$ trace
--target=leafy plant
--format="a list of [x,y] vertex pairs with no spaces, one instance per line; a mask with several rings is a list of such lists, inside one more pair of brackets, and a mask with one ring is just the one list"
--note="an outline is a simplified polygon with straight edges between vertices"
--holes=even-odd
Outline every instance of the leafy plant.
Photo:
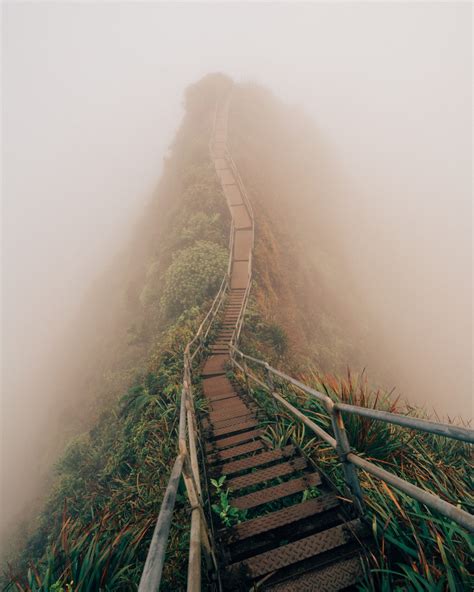
[[163,293],[161,300],[161,305],[165,315],[170,316],[178,315],[184,310],[192,306],[200,305],[207,299],[213,296],[217,290],[227,267],[228,253],[226,249],[218,244],[204,241],[199,241],[192,246],[179,251],[175,256],[165,275]]
[[313,486],[311,486],[304,491],[302,495],[302,502],[304,502],[310,499],[314,499],[319,497],[321,496],[321,492],[317,487]]
[[230,504],[229,499],[229,490],[223,491],[221,490],[219,494],[219,502],[212,505],[212,509],[219,517],[223,525],[227,527],[238,524],[245,519],[247,511],[241,510]]
[[226,478],[225,474],[217,479],[212,479],[210,480],[215,489],[215,492],[218,496],[222,491]]

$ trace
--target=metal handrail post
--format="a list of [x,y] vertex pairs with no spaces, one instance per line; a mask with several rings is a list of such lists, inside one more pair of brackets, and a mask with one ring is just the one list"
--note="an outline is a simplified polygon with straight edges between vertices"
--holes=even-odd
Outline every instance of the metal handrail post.
[[174,464],[172,471],[161,505],[159,514],[153,534],[143,571],[139,583],[138,592],[156,592],[159,588],[161,580],[166,550],[175,502],[179,483],[182,471],[184,459],[183,455],[178,455]]
[[274,383],[273,376],[271,370],[271,369],[268,363],[265,364],[266,376],[266,381],[268,385],[268,387],[271,393],[275,390],[274,387]]
[[244,359],[243,363],[244,373],[244,377],[246,386],[246,390],[250,395],[250,387],[248,375],[248,369],[246,361]]
[[331,419],[334,433],[336,439],[337,445],[336,449],[343,469],[344,478],[346,486],[354,503],[355,508],[360,515],[364,515],[364,506],[363,495],[357,473],[357,469],[352,463],[348,461],[347,455],[351,452],[351,448],[349,442],[343,419],[342,414],[336,407],[330,406]]
[[191,525],[190,540],[188,565],[187,592],[200,592],[201,588],[201,521],[199,509],[195,507],[192,511],[191,518]]

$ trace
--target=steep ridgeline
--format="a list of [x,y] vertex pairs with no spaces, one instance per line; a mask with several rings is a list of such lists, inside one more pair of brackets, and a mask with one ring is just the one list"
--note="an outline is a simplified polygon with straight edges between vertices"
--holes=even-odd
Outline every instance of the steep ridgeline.
[[[227,118],[229,103],[229,98],[218,107],[211,153],[232,216],[233,226],[233,247],[230,266],[230,289],[221,326],[210,348],[212,353],[202,367],[203,390],[209,411],[201,417],[202,434],[205,440],[206,474],[214,481],[207,484],[214,504],[216,539],[222,584],[225,590],[247,590],[260,581],[262,590],[339,590],[349,588],[362,577],[360,538],[364,533],[364,528],[349,503],[344,502],[310,460],[294,445],[276,449],[262,438],[265,417],[248,395],[240,390],[226,375],[230,361],[229,348],[237,341],[250,287],[253,237],[253,214],[237,170],[227,150]],[[233,515],[240,517],[239,524],[223,528],[226,522],[217,518],[216,511],[227,512],[227,501]]]

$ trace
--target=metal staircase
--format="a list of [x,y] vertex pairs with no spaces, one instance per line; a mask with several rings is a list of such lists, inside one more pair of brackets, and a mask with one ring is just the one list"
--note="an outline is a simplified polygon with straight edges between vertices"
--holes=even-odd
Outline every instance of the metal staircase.
[[[215,590],[331,591],[352,589],[364,574],[361,558],[367,539],[363,496],[357,474],[360,469],[398,489],[474,533],[474,519],[471,514],[412,484],[361,457],[352,450],[344,427],[343,414],[352,414],[474,443],[474,430],[336,402],[327,396],[238,349],[252,279],[252,253],[255,229],[253,210],[237,168],[227,148],[227,122],[231,93],[217,102],[210,153],[232,217],[228,269],[210,309],[193,339],[185,348],[179,429],[179,450],[164,497],[139,586],[139,592],[159,590],[168,537],[179,480],[184,479],[191,508],[191,517],[187,591],[201,591],[201,564],[205,559],[206,569],[214,576],[210,585]],[[251,382],[266,391],[269,398],[336,450],[343,470],[346,489],[341,496],[317,466],[294,445],[274,449],[262,438],[264,413],[251,395]],[[275,385],[278,381],[285,383],[320,402],[331,420],[333,434],[329,434],[285,399]],[[241,521],[224,528],[214,513],[209,511],[207,500],[218,503],[220,494],[209,480],[223,477],[222,486],[229,504],[238,511]],[[200,374],[208,411],[198,417],[195,411],[192,372],[194,367]],[[247,387],[243,389],[226,375],[229,369],[239,373]],[[210,330],[218,324],[215,339],[209,340]]]

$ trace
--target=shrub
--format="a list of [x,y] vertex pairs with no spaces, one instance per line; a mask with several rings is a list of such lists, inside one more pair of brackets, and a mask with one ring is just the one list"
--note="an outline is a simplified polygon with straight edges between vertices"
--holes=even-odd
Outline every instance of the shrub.
[[228,258],[228,253],[226,249],[217,244],[200,240],[194,245],[178,252],[166,273],[161,304],[163,312],[168,317],[176,316],[193,305],[200,305],[208,298],[212,297],[218,288],[226,269]]
[[286,352],[288,348],[288,337],[284,329],[280,325],[276,324],[269,324],[265,331],[265,336],[270,343],[273,348],[278,356],[282,356]]

